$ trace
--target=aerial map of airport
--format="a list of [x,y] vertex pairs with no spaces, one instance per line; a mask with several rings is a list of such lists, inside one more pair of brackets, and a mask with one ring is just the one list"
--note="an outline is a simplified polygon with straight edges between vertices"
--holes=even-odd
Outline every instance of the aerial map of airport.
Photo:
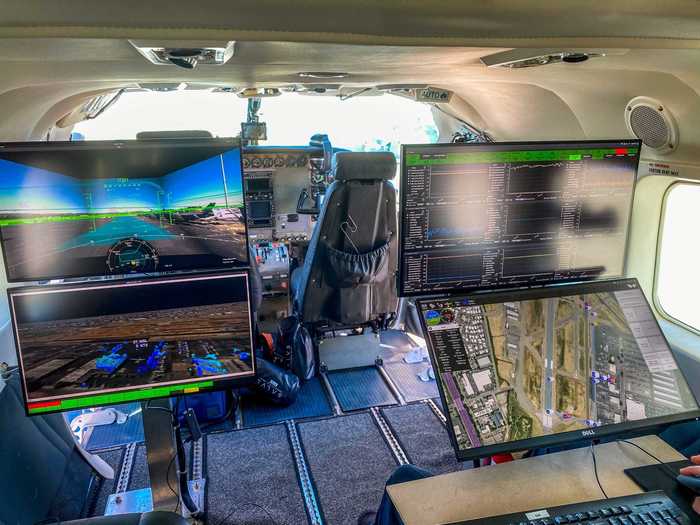
[[[160,173],[158,165],[150,166],[146,161],[138,174],[126,166],[108,166],[103,169],[109,176],[96,176],[90,171],[81,171],[73,167],[70,175],[0,158],[0,171],[3,181],[0,191],[0,226],[9,279],[13,281],[43,280],[52,278],[139,273],[205,268],[246,266],[247,260],[245,221],[242,213],[243,199],[239,148],[167,172]],[[101,167],[99,157],[94,164]]]
[[639,290],[630,290],[481,305],[461,305],[456,301],[421,305],[434,353],[436,373],[440,378],[457,443],[460,450],[575,430],[684,412],[698,408]]
[[18,337],[21,342],[21,352],[29,400],[35,400],[73,394],[179,381],[205,377],[243,374],[252,371],[248,307],[246,301],[185,308],[174,308],[116,315],[21,323],[18,328]]

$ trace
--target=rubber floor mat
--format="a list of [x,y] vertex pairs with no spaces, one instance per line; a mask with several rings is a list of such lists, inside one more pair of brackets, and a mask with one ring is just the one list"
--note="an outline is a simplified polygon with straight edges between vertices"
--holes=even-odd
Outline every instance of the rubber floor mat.
[[395,405],[397,401],[376,367],[361,368],[328,372],[327,376],[342,410],[346,412],[380,406]]
[[141,412],[137,412],[140,406],[137,402],[110,407],[128,415],[133,414],[129,416],[125,423],[99,426],[94,428],[86,447],[89,451],[109,448],[128,444],[134,442],[144,442],[144,435],[142,417]]
[[243,399],[243,423],[245,427],[251,427],[280,422],[286,420],[328,416],[332,415],[332,409],[319,378],[315,377],[302,386],[295,403],[287,407],[282,407],[266,402],[251,395]]
[[366,511],[376,511],[383,495],[385,483],[397,466],[391,453],[369,413],[359,413],[315,421],[301,422],[298,426],[311,474],[316,486],[321,507],[326,523],[334,525],[356,525],[359,516]]

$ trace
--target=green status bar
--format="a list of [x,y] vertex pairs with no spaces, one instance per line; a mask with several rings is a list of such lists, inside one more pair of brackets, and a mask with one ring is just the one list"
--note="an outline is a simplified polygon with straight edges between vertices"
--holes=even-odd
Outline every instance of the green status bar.
[[29,414],[37,414],[47,412],[65,411],[105,405],[118,404],[136,401],[147,400],[153,398],[169,397],[174,395],[196,393],[203,389],[213,387],[213,381],[206,381],[196,383],[143,389],[109,394],[104,394],[53,401],[29,403],[27,407]]
[[499,151],[478,151],[462,153],[431,154],[429,158],[424,158],[425,154],[415,153],[406,154],[406,166],[424,166],[446,164],[468,164],[543,161],[581,161],[584,157],[598,160],[613,156],[633,156],[637,154],[638,148],[608,148],[604,149],[545,150]]

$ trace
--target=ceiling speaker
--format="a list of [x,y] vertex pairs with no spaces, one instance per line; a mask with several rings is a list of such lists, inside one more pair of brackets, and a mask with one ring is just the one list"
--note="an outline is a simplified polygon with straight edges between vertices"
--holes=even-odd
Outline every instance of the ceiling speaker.
[[647,97],[636,97],[628,102],[625,112],[625,120],[628,130],[634,135],[641,140],[644,145],[658,153],[668,153],[676,149],[678,138],[678,130],[676,122],[669,110],[660,101]]

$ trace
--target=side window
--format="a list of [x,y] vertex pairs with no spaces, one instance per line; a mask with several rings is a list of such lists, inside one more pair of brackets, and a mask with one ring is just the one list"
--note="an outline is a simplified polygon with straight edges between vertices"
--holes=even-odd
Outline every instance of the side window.
[[700,244],[698,230],[700,226],[700,183],[675,183],[666,194],[656,280],[656,296],[658,304],[665,315],[690,327],[700,332],[700,309],[697,302],[700,297]]

